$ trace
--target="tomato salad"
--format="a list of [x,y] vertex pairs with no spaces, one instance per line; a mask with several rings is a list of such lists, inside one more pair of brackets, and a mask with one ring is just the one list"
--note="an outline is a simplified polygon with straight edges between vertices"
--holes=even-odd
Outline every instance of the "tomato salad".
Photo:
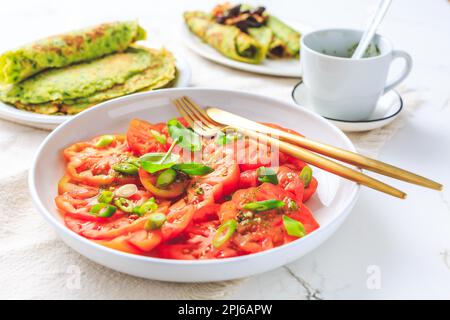
[[[317,184],[310,167],[303,162],[278,151],[274,151],[254,140],[230,133],[219,133],[216,137],[199,137],[181,117],[165,123],[152,124],[138,119],[132,120],[126,135],[108,134],[71,145],[63,151],[67,171],[58,184],[58,195],[55,202],[64,219],[66,226],[78,234],[104,246],[129,253],[169,259],[213,259],[240,256],[267,250],[301,238],[317,229],[319,225],[305,203],[316,192]],[[199,151],[203,154],[200,160],[192,156]],[[274,127],[297,134],[293,131],[269,124]],[[275,167],[272,161],[275,157],[278,162]]]

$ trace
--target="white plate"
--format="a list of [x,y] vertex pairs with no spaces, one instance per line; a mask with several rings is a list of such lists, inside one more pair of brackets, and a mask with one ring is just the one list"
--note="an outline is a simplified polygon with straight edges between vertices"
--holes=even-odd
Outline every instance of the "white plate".
[[[386,126],[398,117],[403,109],[403,101],[399,93],[394,90],[391,90],[383,95],[378,101],[375,110],[368,119],[359,121],[353,121],[336,119],[325,117],[324,118],[328,120],[342,130],[348,132],[358,132],[367,131]],[[311,111],[315,112],[311,104],[308,100],[308,96],[305,86],[301,80],[294,88],[292,92],[292,97],[295,103],[300,106],[311,110]]]
[[[236,61],[226,57],[216,50],[204,42],[194,34],[190,32],[187,26],[183,23],[181,27],[182,31],[182,35],[186,46],[199,55],[205,58],[215,62],[235,69],[242,70],[254,73],[284,77],[292,77],[296,78],[300,77],[302,73],[299,59],[281,59],[277,60],[265,59],[258,65]],[[312,31],[312,27],[305,26],[298,23],[289,21],[288,24],[297,30],[302,34]]]
[[[21,124],[41,129],[52,130],[62,123],[69,119],[73,118],[73,116],[53,115],[45,115],[17,109],[15,107],[0,101],[0,118]],[[184,87],[188,86],[191,78],[191,70],[189,64],[182,56],[171,50],[170,50],[174,55],[176,59],[177,77],[172,87]]]
[[286,245],[265,252],[239,257],[217,260],[185,261],[154,258],[124,253],[101,246],[69,230],[64,224],[54,204],[54,199],[57,194],[57,182],[64,173],[65,166],[61,154],[62,149],[75,142],[88,139],[99,134],[125,132],[131,118],[139,118],[154,122],[166,121],[171,118],[179,115],[170,100],[186,94],[202,106],[216,106],[254,120],[277,123],[284,126],[298,130],[312,138],[354,151],[354,147],[348,138],[338,129],[319,116],[307,110],[299,110],[292,104],[262,96],[238,91],[195,88],[184,89],[170,89],[131,95],[108,101],[81,113],[57,128],[48,136],[39,148],[29,174],[29,187],[33,203],[42,215],[53,227],[61,238],[76,251],[98,263],[116,270],[136,276],[159,280],[183,282],[199,282],[235,279],[264,272],[294,261],[318,246],[334,233],[344,220],[357,200],[360,186],[350,181],[344,180],[328,173],[314,169],[319,182],[318,196],[313,197],[308,203],[321,227],[305,237]]

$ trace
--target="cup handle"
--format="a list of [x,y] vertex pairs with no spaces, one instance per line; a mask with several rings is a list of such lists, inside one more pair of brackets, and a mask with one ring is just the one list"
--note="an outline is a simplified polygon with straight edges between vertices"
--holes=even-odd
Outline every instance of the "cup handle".
[[398,78],[392,81],[386,85],[384,89],[384,93],[388,92],[404,80],[409,74],[412,68],[412,64],[413,64],[411,56],[406,52],[401,50],[393,50],[392,53],[392,58],[391,62],[397,58],[401,58],[405,60],[406,64],[403,70]]

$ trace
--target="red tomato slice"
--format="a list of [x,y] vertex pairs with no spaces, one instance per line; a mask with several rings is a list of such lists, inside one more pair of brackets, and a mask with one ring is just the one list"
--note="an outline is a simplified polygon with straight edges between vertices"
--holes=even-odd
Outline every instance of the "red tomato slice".
[[137,119],[132,119],[129,125],[129,128],[127,132],[127,139],[129,146],[133,151],[136,155],[140,156],[152,152],[163,152],[167,151],[170,145],[168,143],[162,144],[158,141],[152,133],[152,129],[164,135],[164,127],[162,124],[154,125],[151,124],[146,121]]
[[71,182],[71,178],[67,175],[60,179],[58,186],[58,192],[60,195],[64,193],[68,193],[74,198],[82,199],[91,198],[95,196],[99,193],[99,188],[94,187],[85,185],[77,184]]
[[154,231],[140,230],[130,234],[129,239],[128,237],[128,242],[144,252],[150,252],[159,245],[162,241],[162,236],[159,230]]
[[73,231],[87,238],[94,239],[110,239],[136,231],[143,230],[147,219],[146,217],[126,216],[119,216],[114,219],[110,218],[103,221],[89,221],[75,218],[69,215],[65,215],[65,224]]
[[232,257],[240,254],[238,250],[227,244],[219,248],[214,248],[212,245],[212,240],[219,225],[220,224],[218,220],[211,221],[190,225],[183,234],[183,238],[175,243],[171,244],[163,244],[158,249],[159,255],[164,258],[186,260],[220,258]]
[[[204,182],[213,185],[220,184],[222,193],[220,194],[215,194],[216,201],[222,197],[230,194],[238,188],[240,173],[239,165],[235,162],[233,151],[226,148],[217,148],[211,155],[207,160],[210,162],[206,163],[214,169],[214,171],[207,175],[197,178],[197,182],[198,181],[202,183]],[[211,163],[211,159],[215,159],[215,161]],[[214,147],[212,143],[210,146]]]
[[187,187],[188,181],[176,181],[172,183],[166,188],[160,188],[156,185],[157,175],[158,173],[152,175],[144,170],[145,169],[139,168],[139,175],[140,181],[144,187],[144,188],[157,197],[168,199],[172,199],[178,197],[184,193]]
[[162,235],[164,240],[172,239],[177,236],[185,230],[191,222],[193,217],[196,210],[195,205],[187,204],[185,199],[181,199],[170,207],[167,215],[167,219],[161,228]]
[[142,254],[142,251],[137,249],[135,246],[131,245],[129,241],[128,242],[129,236],[119,236],[119,237],[109,240],[94,240],[94,243],[95,242],[109,248],[128,253],[135,254]]
[[72,180],[88,185],[97,186],[109,185],[115,183],[135,183],[137,178],[124,176],[118,174],[111,168],[114,164],[122,161],[131,155],[128,151],[128,147],[124,136],[119,135],[115,135],[115,139],[110,145],[103,147],[94,147],[98,137],[88,142],[77,143],[71,146],[64,151],[65,156],[69,162],[67,165],[67,173]]
[[313,177],[308,187],[304,189],[303,199],[303,203],[304,202],[308,201],[311,197],[316,191],[318,186],[318,184],[317,180]]
[[199,209],[195,211],[193,218],[194,223],[208,221],[213,219],[217,219],[220,206],[219,204],[212,203],[210,204],[204,205],[199,208]]
[[300,210],[289,214],[290,217],[299,221],[304,225],[306,233],[308,234],[319,228],[319,223],[317,222],[309,208],[304,204],[300,205]]
[[279,182],[279,186],[291,194],[292,198],[294,198],[298,203],[302,202],[304,195],[304,184],[300,177],[298,170],[294,170],[287,166],[281,166],[276,168],[277,176]]
[[239,189],[244,189],[252,187],[256,187],[259,183],[258,179],[257,172],[256,170],[249,170],[241,172],[240,176],[239,185]]

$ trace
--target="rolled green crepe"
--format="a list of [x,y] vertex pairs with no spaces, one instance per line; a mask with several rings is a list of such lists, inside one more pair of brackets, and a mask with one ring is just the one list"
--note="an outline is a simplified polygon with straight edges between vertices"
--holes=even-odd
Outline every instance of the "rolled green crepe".
[[247,34],[243,32],[236,27],[219,24],[213,21],[210,15],[198,11],[184,12],[184,18],[187,25],[191,31],[204,41],[223,54],[228,57],[235,60],[248,63],[257,64],[261,62],[265,57],[265,52],[260,43]]
[[105,55],[125,50],[131,44],[136,41],[145,39],[146,35],[145,30],[140,27],[136,21],[107,23],[92,27],[40,40],[11,51],[6,52],[0,56],[0,83],[6,84],[17,83],[47,68],[62,67],[75,63],[90,60],[101,57]]
[[274,37],[273,33],[271,29],[267,27],[260,27],[256,28],[249,28],[248,31],[249,35],[253,38],[260,43],[264,56],[266,56],[269,52],[271,43],[273,42],[273,37]]
[[273,49],[279,46],[285,46],[285,51],[284,56],[295,57],[299,56],[300,46],[300,33],[295,30],[274,16],[270,15],[267,20],[267,26],[273,31],[274,35],[274,39],[270,47],[269,52],[272,52]]

